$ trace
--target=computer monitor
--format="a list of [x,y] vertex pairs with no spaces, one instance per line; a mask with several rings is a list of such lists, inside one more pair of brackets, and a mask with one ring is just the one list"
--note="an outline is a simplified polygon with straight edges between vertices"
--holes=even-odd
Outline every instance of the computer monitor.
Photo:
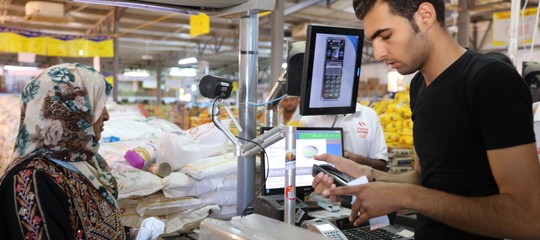
[[[343,133],[341,128],[318,128],[298,127],[296,131],[296,176],[295,180],[297,197],[302,198],[313,191],[311,186],[313,181],[312,172],[312,168],[313,164],[324,164],[324,161],[318,161],[313,159],[314,155],[325,153],[341,156],[343,156]],[[285,179],[285,139],[283,139],[265,148],[268,158],[262,154],[261,161],[261,169],[263,180],[268,175],[265,186],[262,193],[264,195],[272,195],[283,194]],[[261,134],[271,129],[267,127],[262,127]]]
[[540,62],[523,62],[522,67],[522,74],[523,78],[529,87],[531,92],[532,97],[534,102],[540,101]]
[[364,29],[327,26],[312,25],[308,25],[307,31],[306,50],[303,67],[302,78],[300,113],[302,115],[318,115],[341,114],[351,113],[355,112],[362,54],[364,34]]

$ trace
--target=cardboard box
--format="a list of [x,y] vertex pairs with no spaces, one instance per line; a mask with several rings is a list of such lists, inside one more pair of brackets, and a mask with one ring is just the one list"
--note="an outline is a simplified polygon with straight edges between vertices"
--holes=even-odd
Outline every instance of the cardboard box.
[[367,83],[368,85],[375,86],[379,85],[379,79],[377,78],[368,78]]

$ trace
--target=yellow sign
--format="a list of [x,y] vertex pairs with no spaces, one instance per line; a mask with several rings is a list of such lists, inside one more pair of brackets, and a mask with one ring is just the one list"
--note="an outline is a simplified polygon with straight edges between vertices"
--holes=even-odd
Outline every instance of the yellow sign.
[[210,32],[210,21],[209,16],[203,13],[200,14],[196,16],[194,15],[190,16],[190,35],[191,37],[195,37],[201,35],[206,34]]
[[[509,38],[510,38],[510,32],[509,34],[511,13],[512,12],[506,11],[502,12],[497,12],[493,13],[492,36],[492,46],[506,46]],[[517,30],[518,32],[517,41],[518,39],[518,45],[529,44],[531,43],[535,26],[535,19],[537,8],[529,8],[522,11],[520,11],[519,26]]]
[[114,57],[113,39],[109,37],[86,37],[71,35],[58,35],[46,34],[35,31],[13,28],[0,27],[0,52],[22,52],[33,53],[39,55],[69,57],[92,57],[96,56],[103,57]]

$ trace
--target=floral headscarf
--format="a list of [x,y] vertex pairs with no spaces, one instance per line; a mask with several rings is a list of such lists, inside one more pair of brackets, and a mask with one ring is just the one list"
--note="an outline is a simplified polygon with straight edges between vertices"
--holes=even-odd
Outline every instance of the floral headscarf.
[[93,125],[99,118],[105,106],[106,101],[113,87],[104,78],[102,74],[90,67],[84,65],[67,63],[54,66],[49,68],[43,73],[26,85],[21,94],[22,101],[21,122],[16,142],[13,160],[9,168],[28,158],[41,158],[54,161],[67,162],[78,170],[90,180],[96,189],[114,205],[116,205],[117,188],[115,180],[109,171],[107,164],[97,153],[99,144],[95,137]]

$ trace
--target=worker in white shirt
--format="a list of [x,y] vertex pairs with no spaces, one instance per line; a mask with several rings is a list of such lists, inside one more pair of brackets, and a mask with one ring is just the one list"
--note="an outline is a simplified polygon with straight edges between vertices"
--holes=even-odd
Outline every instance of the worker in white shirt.
[[352,160],[358,163],[383,171],[387,171],[388,155],[388,151],[384,136],[383,130],[376,112],[371,108],[356,103],[356,113],[344,115],[329,115],[302,116],[300,120],[300,125],[304,127],[332,127],[334,120],[337,116],[337,119],[333,127],[342,127],[344,134],[344,149],[345,147],[344,157]]
[[288,96],[281,100],[278,118],[278,123],[283,124],[287,124],[287,123],[300,120],[301,116],[299,113],[299,108],[300,98],[296,96]]

